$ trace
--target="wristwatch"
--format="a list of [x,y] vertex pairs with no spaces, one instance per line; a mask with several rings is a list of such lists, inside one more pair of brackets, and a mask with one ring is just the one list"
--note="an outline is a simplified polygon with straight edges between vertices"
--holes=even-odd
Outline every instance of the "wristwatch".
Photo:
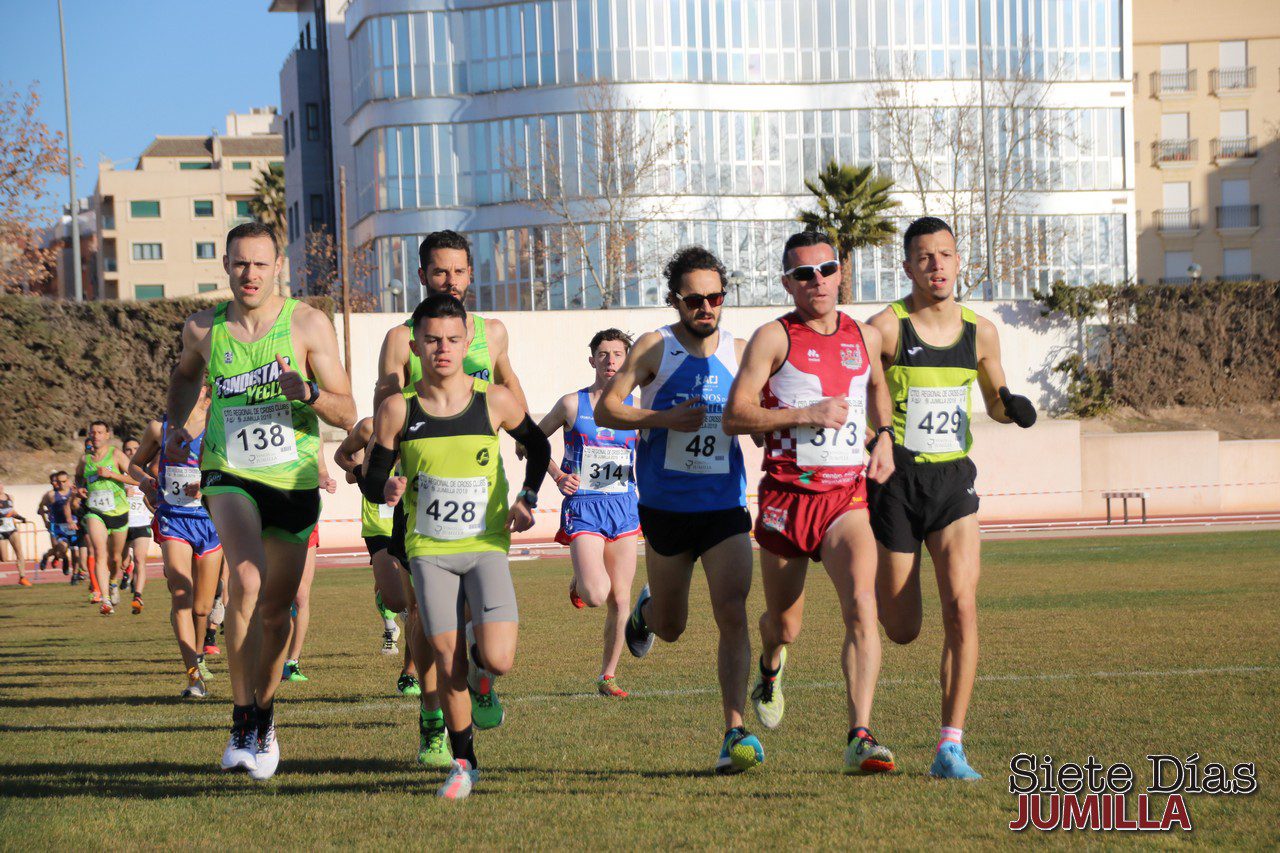
[[895,438],[895,432],[892,425],[886,425],[876,429],[872,440],[868,447],[869,450],[874,449],[883,435],[888,434],[891,444]]
[[538,493],[526,488],[520,491],[515,498],[518,500],[523,499],[530,509],[536,509],[538,501]]
[[309,390],[309,395],[305,402],[309,405],[313,405],[318,399],[320,395],[320,388],[314,380],[307,380],[307,386]]

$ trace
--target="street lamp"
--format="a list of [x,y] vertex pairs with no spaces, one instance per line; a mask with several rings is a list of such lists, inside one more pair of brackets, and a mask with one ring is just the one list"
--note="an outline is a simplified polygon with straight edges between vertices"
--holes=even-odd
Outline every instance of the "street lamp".
[[1200,265],[1196,263],[1191,263],[1187,269],[1187,272],[1191,279],[1193,284],[1197,284],[1200,282],[1202,274],[1202,269]]
[[389,284],[389,291],[393,297],[393,310],[397,312],[402,311],[400,299],[404,292],[402,284],[398,279],[392,279]]
[[729,276],[729,282],[735,293],[735,304],[741,305],[742,301],[741,294],[741,290],[747,280],[747,276],[740,270],[735,270]]

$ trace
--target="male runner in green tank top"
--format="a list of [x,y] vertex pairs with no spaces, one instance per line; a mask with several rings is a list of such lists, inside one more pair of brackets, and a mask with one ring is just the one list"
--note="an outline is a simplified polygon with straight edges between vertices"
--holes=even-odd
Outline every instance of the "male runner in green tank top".
[[[348,430],[356,419],[348,378],[340,361],[333,324],[320,311],[277,293],[276,280],[283,264],[273,231],[260,223],[246,223],[228,232],[224,264],[234,299],[189,316],[182,331],[183,348],[171,378],[167,409],[169,424],[185,424],[205,380],[213,385],[201,460],[203,498],[221,539],[230,573],[225,628],[234,709],[231,736],[221,762],[225,770],[248,770],[255,780],[273,776],[280,759],[272,709],[291,629],[290,610],[304,569],[308,539],[319,518],[318,471],[319,419]],[[166,455],[173,461],[185,460],[191,438],[184,429],[170,429]]]
[[104,421],[94,421],[90,427],[88,445],[84,456],[77,466],[75,476],[87,509],[85,519],[94,560],[93,571],[102,594],[100,614],[111,615],[118,600],[118,587],[128,532],[129,502],[124,486],[136,486],[138,482],[127,476],[128,460],[120,448],[110,445],[111,430]]
[[870,319],[883,338],[881,356],[894,406],[894,473],[885,484],[867,483],[871,522],[878,546],[877,601],[880,621],[890,639],[903,645],[918,637],[923,616],[919,573],[922,542],[928,549],[935,567],[943,614],[944,638],[941,669],[942,732],[930,773],[939,778],[981,779],[968,763],[962,744],[964,722],[972,693],[978,657],[976,594],[980,570],[980,538],[974,463],[967,457],[972,441],[970,426],[972,387],[976,379],[988,414],[997,422],[1029,427],[1036,421],[1035,409],[1027,398],[1009,393],[1001,363],[998,332],[992,323],[957,303],[954,295],[960,260],[954,235],[947,223],[931,216],[915,220],[904,233],[904,269],[913,284],[911,294]]

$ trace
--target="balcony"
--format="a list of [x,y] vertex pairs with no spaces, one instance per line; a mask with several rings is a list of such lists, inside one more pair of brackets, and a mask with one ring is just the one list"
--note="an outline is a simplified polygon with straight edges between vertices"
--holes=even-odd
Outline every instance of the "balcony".
[[1245,273],[1241,274],[1221,275],[1220,280],[1224,282],[1246,282],[1261,281],[1261,276],[1257,273]]
[[1152,97],[1159,98],[1186,96],[1194,93],[1196,89],[1196,71],[1192,69],[1178,69],[1176,70],[1164,70],[1151,72],[1150,79]]
[[1191,285],[1198,280],[1189,276],[1179,276],[1177,277],[1159,277],[1159,283],[1163,285]]
[[1217,206],[1216,211],[1216,228],[1220,231],[1251,232],[1256,231],[1259,227],[1259,205],[1252,204],[1248,205],[1239,205]]
[[1200,227],[1198,211],[1194,209],[1186,209],[1167,208],[1154,211],[1155,222],[1159,233],[1167,235],[1193,235],[1198,232]]
[[1246,67],[1237,67],[1215,68],[1210,71],[1210,92],[1219,97],[1236,93],[1242,94],[1254,89],[1256,84],[1256,69],[1252,66]]
[[118,272],[118,266],[116,258],[112,256],[103,257],[103,269],[105,273],[114,274]]
[[1256,137],[1250,136],[1240,136],[1236,137],[1223,137],[1211,139],[1211,148],[1212,158],[1215,162],[1227,160],[1251,160],[1257,157]]
[[1190,138],[1184,139],[1163,139],[1152,142],[1152,159],[1154,165],[1165,168],[1191,165],[1197,158],[1197,140]]

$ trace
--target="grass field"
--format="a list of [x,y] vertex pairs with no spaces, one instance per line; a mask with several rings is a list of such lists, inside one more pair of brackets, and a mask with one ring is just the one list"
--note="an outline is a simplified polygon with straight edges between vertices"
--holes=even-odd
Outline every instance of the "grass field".
[[[523,620],[516,669],[499,683],[508,710],[505,726],[477,738],[483,775],[474,797],[459,805],[432,798],[441,776],[417,768],[414,702],[392,694],[398,664],[376,653],[379,630],[366,569],[322,570],[313,595],[313,622],[304,664],[310,683],[283,685],[278,710],[283,757],[280,774],[266,785],[216,771],[229,716],[224,659],[216,659],[209,701],[180,704],[181,677],[160,582],[151,587],[146,615],[99,618],[80,590],[58,585],[0,589],[0,849],[160,848],[517,847],[571,848],[984,846],[1017,840],[1006,828],[1017,807],[1007,790],[1008,760],[1019,751],[1131,764],[1141,790],[1149,778],[1146,753],[1200,754],[1203,761],[1258,762],[1259,791],[1250,797],[1189,796],[1194,831],[1188,835],[1128,837],[1127,842],[1256,848],[1276,846],[1280,742],[1276,734],[1280,663],[1280,532],[989,543],[980,595],[983,660],[965,741],[971,761],[987,778],[976,784],[942,783],[925,777],[938,728],[937,659],[941,642],[935,592],[926,584],[926,627],[911,647],[886,646],[874,730],[897,754],[901,772],[882,778],[845,778],[839,772],[845,729],[837,654],[841,631],[831,586],[821,572],[811,572],[806,630],[792,650],[784,725],[762,736],[768,763],[745,776],[722,778],[709,773],[720,739],[712,630],[704,583],[695,580],[690,628],[677,646],[658,645],[643,662],[625,656],[618,676],[634,697],[610,702],[593,694],[602,613],[574,611],[566,602],[567,561],[513,563]],[[763,604],[757,576],[750,606],[753,621]],[[1104,840],[1073,833],[1056,841]]]

